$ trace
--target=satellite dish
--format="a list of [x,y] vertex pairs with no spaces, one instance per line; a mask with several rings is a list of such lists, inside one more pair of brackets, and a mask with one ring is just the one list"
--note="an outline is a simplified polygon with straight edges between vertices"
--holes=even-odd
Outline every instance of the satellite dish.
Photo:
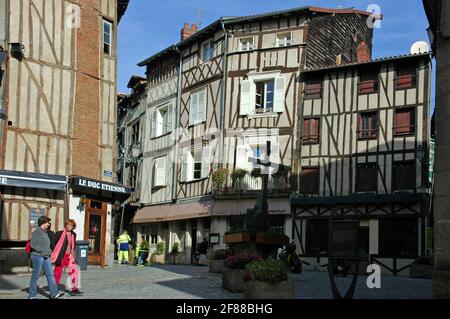
[[419,41],[415,43],[414,43],[411,48],[411,54],[417,54],[426,53],[430,51],[430,47],[428,43],[424,41]]

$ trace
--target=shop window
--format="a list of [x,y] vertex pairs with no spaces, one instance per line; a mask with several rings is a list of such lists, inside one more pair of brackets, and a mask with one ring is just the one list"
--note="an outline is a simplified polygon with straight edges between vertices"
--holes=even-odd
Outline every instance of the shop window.
[[306,234],[307,242],[307,253],[315,255],[326,255],[328,252],[329,230],[329,220],[309,220],[307,223],[307,236]]
[[399,219],[379,219],[379,254],[383,256],[392,256],[417,257],[418,253],[418,222],[416,218],[403,218]]
[[357,166],[356,179],[356,192],[377,192],[377,178],[378,180],[377,163],[368,163],[366,164],[360,164]]

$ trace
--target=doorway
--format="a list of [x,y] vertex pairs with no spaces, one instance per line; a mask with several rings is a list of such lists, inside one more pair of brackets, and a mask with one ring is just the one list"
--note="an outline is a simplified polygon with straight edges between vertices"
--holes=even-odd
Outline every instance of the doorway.
[[102,202],[91,200],[87,200],[86,204],[85,225],[85,237],[89,241],[88,256],[88,263],[91,265],[98,265],[104,268],[105,264],[105,252],[106,230],[107,204]]

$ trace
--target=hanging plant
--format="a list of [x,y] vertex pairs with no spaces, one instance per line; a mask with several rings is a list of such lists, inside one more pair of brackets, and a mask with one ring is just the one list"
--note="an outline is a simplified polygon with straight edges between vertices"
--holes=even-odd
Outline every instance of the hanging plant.
[[239,181],[243,179],[248,173],[248,171],[244,169],[238,168],[231,173],[231,176],[234,181],[239,180]]
[[290,172],[291,174],[292,170],[291,166],[285,165],[279,165],[278,169],[273,175],[273,177],[277,178],[282,177],[287,177]]
[[254,178],[260,178],[262,177],[261,170],[260,168],[254,168],[251,173],[251,176]]

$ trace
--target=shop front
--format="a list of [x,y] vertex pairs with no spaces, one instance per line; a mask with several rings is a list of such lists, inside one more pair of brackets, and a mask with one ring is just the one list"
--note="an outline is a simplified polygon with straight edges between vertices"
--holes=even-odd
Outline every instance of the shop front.
[[70,218],[77,220],[79,239],[89,241],[88,258],[89,265],[98,265],[103,267],[112,264],[114,259],[114,250],[115,246],[114,239],[112,235],[112,213],[113,205],[119,205],[129,198],[132,192],[131,188],[123,185],[105,182],[77,176],[69,177],[69,196]]

